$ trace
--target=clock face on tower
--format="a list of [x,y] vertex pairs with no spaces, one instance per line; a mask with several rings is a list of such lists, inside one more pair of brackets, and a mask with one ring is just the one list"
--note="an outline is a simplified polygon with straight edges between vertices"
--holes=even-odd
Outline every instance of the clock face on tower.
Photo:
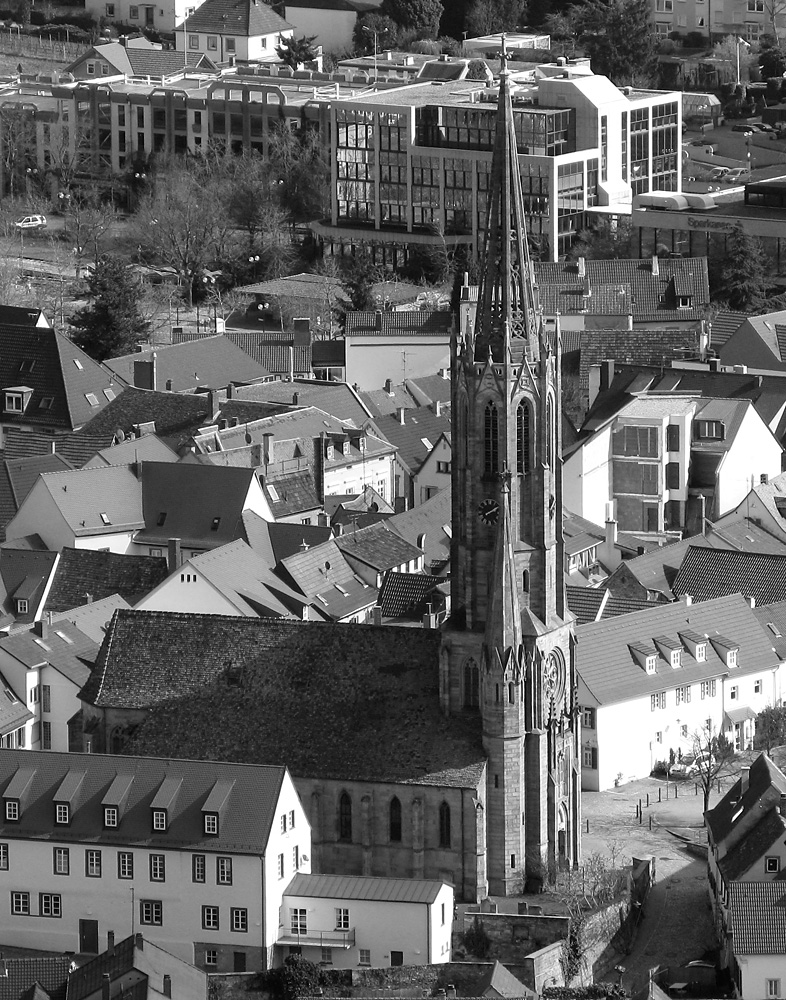
[[498,501],[492,498],[486,498],[479,503],[477,510],[478,516],[482,522],[488,525],[492,525],[496,523],[499,517],[500,510],[500,506]]

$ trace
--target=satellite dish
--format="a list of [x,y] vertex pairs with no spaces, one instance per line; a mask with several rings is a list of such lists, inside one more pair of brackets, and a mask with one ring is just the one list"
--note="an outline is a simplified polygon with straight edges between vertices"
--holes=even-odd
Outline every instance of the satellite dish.
[[114,433],[115,442],[120,443],[124,441],[126,437],[124,430],[120,427],[117,427]]

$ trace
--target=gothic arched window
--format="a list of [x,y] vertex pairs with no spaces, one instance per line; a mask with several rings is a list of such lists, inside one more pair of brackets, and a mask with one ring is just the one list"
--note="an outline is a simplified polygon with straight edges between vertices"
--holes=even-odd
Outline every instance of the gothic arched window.
[[517,442],[518,472],[525,474],[530,472],[531,466],[531,418],[530,407],[527,402],[522,402],[517,408]]
[[494,402],[488,402],[485,407],[484,414],[484,474],[488,476],[496,475],[499,467],[498,455],[499,447],[499,431],[498,412]]
[[343,841],[352,841],[352,806],[351,799],[347,792],[342,792],[339,801],[339,812],[338,817],[339,835],[339,839]]
[[469,708],[475,708],[479,707],[479,669],[474,659],[470,658],[465,665],[464,670],[464,707]]
[[397,797],[393,797],[390,802],[389,813],[389,838],[391,842],[401,842],[402,838],[402,824],[401,805],[400,801]]
[[451,845],[451,818],[450,807],[447,802],[443,801],[439,808],[439,846],[443,848],[449,848]]

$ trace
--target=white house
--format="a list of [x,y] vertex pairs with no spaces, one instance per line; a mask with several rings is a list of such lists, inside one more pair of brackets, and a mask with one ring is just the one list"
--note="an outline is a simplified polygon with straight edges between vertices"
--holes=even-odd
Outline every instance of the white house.
[[736,995],[742,1000],[759,1000],[763,998],[782,998],[786,993],[786,890],[782,881],[737,883],[730,886],[729,901],[729,924],[732,973],[736,988]]
[[286,0],[284,11],[285,18],[294,28],[298,35],[315,36],[317,44],[321,45],[325,53],[340,55],[353,51],[354,47],[353,35],[358,16],[368,12],[379,11],[380,0]]
[[286,767],[2,749],[0,753],[0,791],[3,801],[0,829],[0,862],[6,894],[3,939],[10,946],[97,953],[106,946],[108,930],[125,937],[140,929],[173,955],[208,971],[245,971],[269,967],[279,935],[279,910],[293,871],[309,871],[311,829]]
[[159,0],[152,2],[133,3],[128,0],[86,0],[84,10],[94,18],[114,23],[155,29],[170,32],[190,14],[199,7],[203,0]]
[[224,62],[236,59],[242,62],[253,61],[278,61],[276,48],[282,38],[292,37],[294,28],[282,18],[263,0],[206,0],[201,4],[193,5],[175,31],[176,50],[193,54],[204,53],[214,61]]
[[453,313],[444,311],[406,311],[379,310],[348,312],[344,336],[346,381],[365,390],[372,390],[392,379],[395,383],[432,374],[448,364],[450,353],[450,341],[453,324]]
[[[78,694],[90,675],[92,663],[100,647],[71,622],[61,620],[51,627],[39,620],[29,629],[0,637],[0,671],[7,684],[6,697],[9,702],[13,693],[18,708],[25,711],[27,717],[22,729],[17,729],[14,738],[3,739],[6,746],[36,750],[68,751],[73,744],[69,726],[82,707]],[[3,705],[4,712],[10,711]]]
[[701,602],[682,601],[578,626],[577,655],[579,698],[582,708],[582,788],[601,791],[621,781],[648,776],[657,761],[668,761],[670,753],[690,752],[694,736],[707,726],[736,740],[738,733],[744,747],[752,734],[751,722],[765,706],[778,704],[781,691],[781,660],[748,601],[739,594]]
[[782,447],[749,400],[715,399],[692,395],[638,395],[576,445],[564,461],[564,501],[569,510],[602,524],[608,500],[615,499],[620,530],[638,531],[684,530],[688,526],[700,527],[702,517],[714,519],[733,509],[760,480],[780,473]]
[[446,883],[430,880],[297,873],[293,878],[284,895],[278,943],[283,957],[291,950],[316,963],[337,968],[378,967],[440,964],[450,961],[454,897],[453,888]]

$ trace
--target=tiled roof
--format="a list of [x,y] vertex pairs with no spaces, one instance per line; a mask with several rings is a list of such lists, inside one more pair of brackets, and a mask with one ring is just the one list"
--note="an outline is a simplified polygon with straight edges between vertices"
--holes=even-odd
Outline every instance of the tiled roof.
[[[3,589],[3,607],[5,611],[13,613],[18,623],[32,622],[38,604],[42,596],[57,558],[56,552],[34,550],[29,548],[11,548],[12,542],[0,551],[0,577]],[[15,595],[23,586],[27,590],[28,613],[16,614]]]
[[133,935],[114,944],[113,952],[106,951],[74,970],[68,978],[68,1000],[81,1000],[102,989],[104,975],[108,975],[112,982],[129,973],[134,968],[135,938]]
[[755,865],[759,865],[759,875],[765,875],[764,858],[767,853],[773,853],[772,848],[777,844],[776,852],[780,846],[780,842],[786,839],[786,820],[777,808],[771,808],[741,840],[725,855],[719,859],[718,866],[727,884],[745,876]]
[[27,707],[25,701],[26,697],[25,682],[20,685],[20,697],[14,691],[4,675],[0,672],[0,688],[3,692],[3,696],[0,700],[0,734],[5,735],[13,732],[30,720],[34,718],[33,714]]
[[405,380],[404,385],[420,405],[429,405],[438,401],[444,404],[451,404],[451,380],[448,372],[446,378],[439,374],[428,375]]
[[52,1000],[65,1000],[66,986],[71,959],[70,955],[48,957],[8,958],[0,960],[0,1000],[19,1000],[20,994],[37,982],[47,991]]
[[13,632],[9,635],[0,637],[0,647],[6,655],[13,657],[30,669],[44,662],[48,663],[78,687],[82,686],[90,675],[92,665],[98,652],[98,645],[77,627],[65,621],[50,628],[43,627],[43,636],[30,629]]
[[707,522],[707,532],[711,538],[717,538],[728,547],[742,551],[750,551],[761,553],[786,554],[786,539],[775,537],[763,527],[746,518],[741,518],[737,521],[729,521],[722,524]]
[[635,328],[631,330],[621,329],[599,330],[581,330],[579,380],[582,387],[588,387],[589,367],[610,358],[629,364],[642,365],[666,365],[671,359],[678,360],[698,356],[698,331],[675,328],[665,328],[656,330]]
[[[706,258],[658,259],[657,274],[653,274],[653,258],[637,259],[584,260],[585,276],[593,292],[603,286],[630,286],[632,293],[633,314],[638,317],[649,316],[666,319],[701,319],[710,300],[708,272]],[[579,263],[575,261],[564,261],[558,263],[534,262],[535,281],[540,288],[548,285],[583,284],[585,278],[579,275]],[[692,289],[692,299],[690,309],[679,309],[676,297],[675,282],[683,288]]]
[[536,993],[520,981],[497,960],[494,964],[492,970],[485,979],[483,988],[479,992],[485,996],[487,991],[491,990],[493,995],[514,1000],[518,998],[537,997]]
[[242,532],[241,515],[255,477],[252,469],[216,467],[211,465],[184,463],[177,464],[149,462],[141,466],[142,523],[135,539],[146,544],[166,545],[169,538],[179,537],[184,547],[213,548],[239,537]]
[[354,531],[350,531],[336,538],[336,544],[351,564],[355,561],[366,564],[380,573],[417,559],[423,555],[422,550],[404,539],[384,522]]
[[626,561],[623,565],[639,582],[646,589],[660,593],[669,600],[673,600],[672,586],[688,548],[692,546],[708,546],[716,544],[720,547],[725,547],[721,541],[712,537],[699,535],[686,539],[678,540],[662,546],[654,548],[632,559]]
[[22,326],[2,326],[0,330],[0,390],[17,386],[27,386],[33,391],[24,412],[17,414],[5,413],[3,419],[4,424],[40,425],[47,428],[72,429],[82,426],[116,396],[121,394],[123,388],[109,372],[82,351],[71,341],[49,328]]
[[647,610],[653,606],[650,602],[622,597],[614,597],[611,591],[578,586],[568,586],[566,590],[569,609],[576,616],[577,624],[598,621],[637,611]]
[[394,530],[412,545],[418,547],[423,546],[425,569],[433,573],[440,572],[449,562],[452,525],[451,489],[446,487],[424,503],[391,518],[386,523],[388,529]]
[[325,382],[301,379],[293,382],[272,381],[250,386],[240,386],[235,389],[234,401],[256,400],[280,404],[316,407],[343,422],[350,422],[359,428],[363,426],[371,414],[353,388],[345,382]]
[[411,408],[418,405],[412,397],[405,384],[391,385],[391,391],[387,392],[384,388],[373,390],[360,390],[359,395],[366,407],[374,418],[387,414],[395,414],[399,408]]
[[387,571],[379,595],[378,603],[381,607],[383,616],[388,617],[399,617],[417,612],[426,605],[428,596],[445,580],[425,574],[405,573]]
[[[105,706],[153,708],[133,741],[134,750],[155,755],[176,746],[185,757],[283,761],[295,775],[353,780],[389,780],[460,787],[475,786],[484,768],[479,718],[443,718],[438,705],[438,635],[427,630],[370,625],[349,630],[347,626],[231,617],[118,611],[84,696]],[[242,666],[242,698],[230,687],[222,694],[228,664]]]
[[[269,375],[288,377],[292,369],[296,377],[311,374],[311,344],[295,344],[290,355],[290,345],[294,343],[291,338],[282,339],[268,333],[228,329],[224,336],[240,350],[267,371]],[[174,343],[179,344],[194,343],[208,338],[204,335],[187,331],[174,335]]]
[[731,594],[740,593],[747,597],[755,597],[757,604],[771,604],[786,599],[786,552],[780,554],[748,552],[689,546],[671,589],[676,597],[687,594],[700,601]]
[[416,473],[430,455],[441,436],[451,430],[451,421],[449,413],[442,411],[438,417],[430,407],[403,410],[403,424],[397,415],[389,415],[376,418],[375,426],[384,437],[398,449],[398,457],[412,473]]
[[179,456],[155,434],[145,434],[140,437],[127,438],[121,442],[102,449],[89,459],[82,467],[91,467],[127,465],[131,463],[144,461],[173,462],[179,461]]
[[309,469],[290,473],[283,473],[265,478],[263,489],[275,519],[321,508],[321,502],[318,497],[313,475]]
[[754,613],[779,656],[782,660],[786,660],[786,600],[770,605],[762,605],[754,608]]
[[88,593],[93,600],[101,600],[114,594],[119,594],[132,606],[167,577],[167,559],[138,555],[130,555],[87,549],[65,548],[61,551],[44,608],[45,612],[64,612],[88,603]]
[[15,514],[37,479],[39,474],[71,468],[71,464],[60,455],[50,453],[26,458],[5,460],[0,465],[0,540],[5,539],[5,526]]
[[31,431],[17,427],[7,427],[4,434],[4,452],[7,460],[49,455],[54,452],[66,460],[73,468],[80,468],[98,452],[112,443],[112,435],[95,436],[83,434],[79,432],[62,434],[40,431]]
[[142,492],[139,481],[128,466],[112,467],[107,466],[96,469],[82,469],[41,475],[39,482],[52,499],[71,530],[77,537],[131,530],[143,527],[142,510]]
[[[27,750],[7,751],[0,755],[0,786],[4,791],[20,767],[34,771],[29,796],[18,821],[12,828],[0,823],[0,833],[18,838],[35,834],[36,839],[79,844],[93,839],[103,826],[103,800],[118,775],[127,775],[133,778],[122,807],[119,825],[111,837],[117,845],[138,845],[147,848],[176,844],[179,850],[195,849],[257,854],[265,852],[285,772],[284,766],[216,762],[208,759],[184,760]],[[67,775],[76,772],[85,774],[72,807],[69,828],[54,826],[53,796]],[[168,810],[167,831],[158,833],[151,829],[150,803],[165,777],[181,781]],[[216,783],[231,784],[228,799],[221,812],[218,835],[205,835],[202,809]]]
[[136,76],[165,77],[182,73],[187,69],[199,69],[201,73],[210,72],[217,72],[217,68],[207,55],[203,54],[160,49],[129,46],[125,48],[130,65],[132,74]]
[[[777,659],[749,605],[739,594],[699,603],[653,604],[652,608],[578,626],[577,668],[581,679],[599,705],[615,704],[638,698],[644,698],[680,683],[693,683],[725,675],[729,669],[712,642],[712,638],[723,639],[717,626],[722,625],[724,635],[739,646],[735,674],[744,675],[757,670],[773,669]],[[705,661],[696,661],[688,648],[682,649],[681,668],[677,671],[659,655],[654,674],[647,674],[631,653],[631,645],[643,642],[651,644],[653,637],[668,636],[675,640],[688,630],[708,636]]]
[[360,610],[373,606],[377,601],[378,592],[354,573],[352,566],[332,539],[311,548],[303,548],[282,560],[281,567],[291,578],[295,584],[312,602],[312,606],[322,617],[336,621],[349,616]]
[[783,956],[786,952],[786,887],[782,881],[766,882],[732,882],[729,886],[729,912],[732,935],[732,947],[735,955],[739,957],[751,955],[772,955]]
[[351,311],[346,313],[345,337],[388,337],[411,336],[438,337],[448,339],[453,325],[453,314],[445,311],[419,310],[400,311]]
[[134,366],[136,362],[150,362],[155,354],[156,386],[160,389],[170,384],[172,392],[183,392],[201,386],[217,389],[233,381],[252,381],[268,377],[270,372],[252,359],[225,336],[220,334],[200,338],[185,342],[147,348],[139,352],[109,359],[104,364],[130,385],[135,385]]
[[748,318],[747,314],[733,311],[720,310],[711,320],[711,334],[710,345],[713,350],[719,350],[731,336],[742,324]]
[[303,550],[304,544],[309,547],[314,547],[332,538],[332,529],[328,526],[294,524],[265,521],[253,511],[247,510],[242,513],[243,531],[243,538],[258,555],[265,560],[268,565],[275,567],[285,558]]
[[443,882],[434,880],[326,874],[315,874],[297,873],[284,891],[284,896],[293,896],[339,900],[344,899],[369,901],[429,904],[435,901],[443,887]]
[[114,613],[118,608],[129,609],[129,604],[119,595],[111,595],[110,597],[71,609],[65,612],[52,615],[52,624],[61,621],[67,621],[73,624],[99,647],[102,643],[107,629]]
[[50,326],[48,321],[40,309],[15,306],[3,304],[0,307],[0,326],[27,327],[25,326],[36,327],[40,324],[44,326]]
[[253,37],[291,31],[292,26],[276,13],[265,3],[252,0],[207,0],[179,27],[177,31],[196,32],[210,32],[220,34]]
[[323,10],[343,10],[359,12],[363,12],[375,9],[380,6],[381,0],[287,0],[286,6],[291,7],[299,7]]
[[735,825],[744,814],[748,816],[755,815],[763,816],[765,811],[763,803],[769,802],[773,807],[779,804],[781,795],[786,793],[786,775],[763,753],[751,762],[746,792],[742,793],[742,779],[738,778],[716,806],[705,813],[705,822],[711,834],[715,845],[720,845],[735,829]]
[[241,538],[220,547],[193,557],[185,565],[191,565],[209,581],[229,600],[234,603],[240,613],[251,616],[290,617],[296,612],[298,618],[302,617],[302,608],[305,602],[304,598],[273,573],[272,568]]

